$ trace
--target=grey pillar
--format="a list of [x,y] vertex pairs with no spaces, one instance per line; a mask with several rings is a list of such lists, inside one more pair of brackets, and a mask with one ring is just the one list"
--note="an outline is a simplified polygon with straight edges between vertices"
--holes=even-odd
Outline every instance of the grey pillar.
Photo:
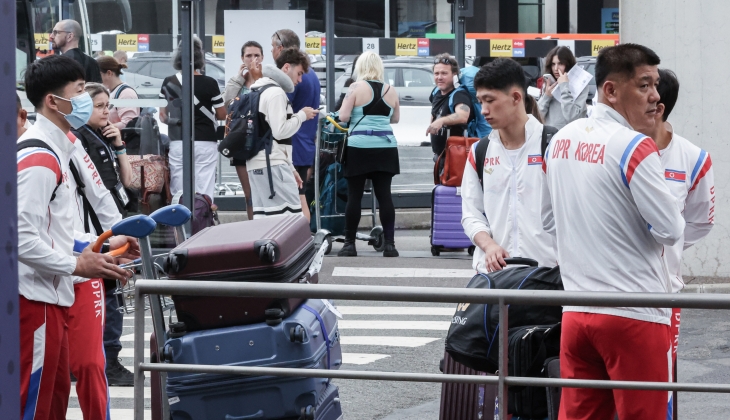
[[334,66],[335,62],[335,0],[326,0],[326,8],[325,12],[326,26],[326,40],[327,44],[326,49],[326,78],[328,87],[326,90],[327,112],[334,112],[334,108],[336,104],[334,84],[335,76],[335,70]]
[[[181,0],[181,9],[180,13],[182,30],[182,44],[181,48],[182,60],[182,119],[183,167],[183,204],[193,212],[193,207],[195,188],[194,159],[194,106],[193,101],[194,83],[193,44],[192,39],[194,22],[193,9],[198,0]],[[191,231],[190,221],[186,227]]]
[[577,33],[578,29],[578,0],[569,0],[569,33]]
[[[16,155],[7,152],[0,154],[0,177],[2,187],[0,197],[0,217],[4,222],[4,228],[0,230],[0,243],[6,244],[6,256],[0,259],[0,271],[4,274],[0,283],[0,363],[2,379],[0,379],[0,399],[3,418],[14,419],[20,418],[20,399],[19,324],[17,250],[17,170]],[[0,102],[0,121],[4,129],[2,139],[7,149],[17,141],[16,122],[17,111],[15,101],[10,99],[15,91],[15,80],[16,10],[16,2],[5,2],[2,11],[2,20],[7,23],[0,26],[0,36],[8,41],[0,44],[2,66],[5,70],[0,75],[0,91],[4,92],[3,96],[5,100]]]
[[500,0],[486,0],[487,6],[486,18],[487,30],[488,33],[499,33],[500,29]]
[[455,41],[454,45],[455,51],[455,56],[460,68],[465,66],[465,32],[466,34],[465,21],[465,17],[473,17],[473,0],[457,0],[454,4],[454,14],[453,12]]

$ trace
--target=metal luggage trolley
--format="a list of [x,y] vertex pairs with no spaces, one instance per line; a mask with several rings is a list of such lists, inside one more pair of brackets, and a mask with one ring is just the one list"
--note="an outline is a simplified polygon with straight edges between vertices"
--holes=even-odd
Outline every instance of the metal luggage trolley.
[[[315,244],[327,242],[326,254],[330,254],[333,241],[344,242],[343,236],[322,228],[322,219],[327,218],[345,217],[344,211],[339,213],[335,202],[334,214],[322,215],[321,211],[320,162],[322,155],[331,155],[334,163],[344,146],[347,135],[347,128],[339,124],[331,114],[318,120],[318,125],[315,158],[314,182],[315,192],[315,213],[316,227]],[[365,191],[371,194],[371,211],[361,215],[372,219],[372,227],[368,235],[358,232],[355,239],[365,241],[377,251],[382,252],[385,247],[384,235],[382,226],[377,225],[376,214],[377,204],[371,181],[367,180]],[[337,171],[333,182],[337,185]]]

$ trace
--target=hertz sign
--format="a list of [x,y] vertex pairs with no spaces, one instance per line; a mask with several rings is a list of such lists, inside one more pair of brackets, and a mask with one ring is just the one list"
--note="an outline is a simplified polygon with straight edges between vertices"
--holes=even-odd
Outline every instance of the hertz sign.
[[322,54],[322,38],[316,37],[307,37],[305,39],[306,53],[314,55],[318,55]]
[[395,50],[397,56],[417,56],[419,43],[417,38],[396,38],[396,52]]
[[509,39],[510,40],[490,39],[490,57],[513,57],[513,40]]

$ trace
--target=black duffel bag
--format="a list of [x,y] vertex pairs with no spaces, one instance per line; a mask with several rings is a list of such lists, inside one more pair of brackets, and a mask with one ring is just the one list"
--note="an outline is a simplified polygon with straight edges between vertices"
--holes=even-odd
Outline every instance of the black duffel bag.
[[[458,305],[446,338],[446,350],[454,360],[470,368],[483,372],[494,373],[498,368],[498,356],[499,304],[470,304],[464,303]],[[507,258],[506,263],[513,265],[529,265],[524,267],[515,267],[487,274],[478,274],[471,279],[466,288],[495,289],[543,290],[563,290],[559,268],[537,267],[537,261],[525,258]],[[562,306],[510,305],[508,310],[509,318],[509,328],[527,326],[557,324],[562,318]]]

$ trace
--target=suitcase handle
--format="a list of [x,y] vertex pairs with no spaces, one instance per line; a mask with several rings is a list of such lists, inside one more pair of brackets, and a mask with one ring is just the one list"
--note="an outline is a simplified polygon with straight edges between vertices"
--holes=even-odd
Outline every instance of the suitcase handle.
[[239,416],[232,416],[228,414],[225,416],[225,420],[242,420],[255,419],[264,418],[264,414],[263,410],[259,410],[259,411],[251,415]]
[[504,259],[507,265],[529,265],[527,266],[537,267],[539,264],[536,260],[528,258],[516,257],[514,258],[506,258]]

